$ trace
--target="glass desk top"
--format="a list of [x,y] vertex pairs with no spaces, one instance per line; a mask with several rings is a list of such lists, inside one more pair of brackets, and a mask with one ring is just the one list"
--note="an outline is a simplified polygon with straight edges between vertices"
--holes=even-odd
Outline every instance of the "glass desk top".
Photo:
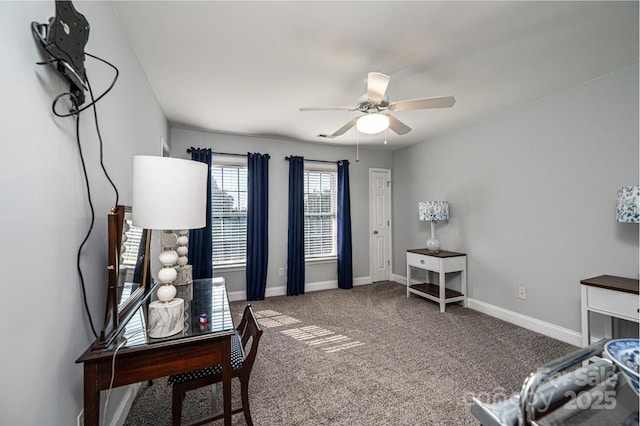
[[[143,303],[127,322],[120,334],[109,347],[104,350],[113,351],[119,348],[132,348],[140,346],[172,341],[191,337],[204,336],[233,331],[234,329],[224,278],[194,279],[192,284],[177,286],[177,298],[183,299],[185,304],[184,327],[183,331],[175,335],[163,338],[150,338],[147,333],[147,303]],[[207,320],[205,324],[201,324],[200,319],[201,314],[206,314]]]

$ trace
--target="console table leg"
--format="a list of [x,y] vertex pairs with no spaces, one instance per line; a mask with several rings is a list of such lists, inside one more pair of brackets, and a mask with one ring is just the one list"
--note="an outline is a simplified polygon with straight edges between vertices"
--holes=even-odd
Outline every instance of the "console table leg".
[[223,399],[224,421],[225,426],[231,426],[231,413],[232,409],[231,404],[231,337],[224,340],[223,349],[223,373],[222,371],[223,379]]
[[590,322],[589,313],[587,305],[587,288],[583,285],[581,288],[581,316],[582,346],[584,347],[590,345]]
[[84,374],[84,425],[89,426],[99,426],[99,421],[100,393],[97,386],[97,375],[96,366],[89,363],[85,363]]
[[407,264],[406,271],[406,297],[408,298],[410,294],[409,289],[409,288],[411,284],[411,269],[410,265]]
[[439,293],[440,303],[439,301],[440,308],[440,312],[443,313],[445,312],[445,304],[446,306],[445,297],[445,274],[443,270],[442,269],[439,273]]
[[462,302],[464,308],[467,308],[467,285],[466,266],[466,258],[464,268],[461,272],[461,292],[464,296],[464,298]]

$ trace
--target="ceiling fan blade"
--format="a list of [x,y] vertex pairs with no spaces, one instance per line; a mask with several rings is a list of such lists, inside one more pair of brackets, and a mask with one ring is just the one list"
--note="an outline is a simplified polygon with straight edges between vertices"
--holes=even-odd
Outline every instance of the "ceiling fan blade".
[[367,80],[367,94],[369,102],[376,104],[381,103],[384,98],[387,88],[389,83],[390,77],[384,74],[376,72],[369,72]]
[[333,138],[342,135],[355,126],[357,121],[359,117],[356,117],[351,120],[331,135],[329,137]]
[[299,108],[299,111],[331,111],[335,110],[342,111],[355,111],[358,109],[354,107],[342,106],[334,106],[332,107],[303,107]]
[[400,111],[435,108],[448,108],[453,106],[457,100],[452,96],[444,96],[440,97],[424,98],[419,99],[400,101],[389,104],[389,109],[395,111]]
[[385,114],[388,116],[389,120],[389,126],[393,131],[399,135],[403,135],[411,131],[412,129],[408,126],[396,118],[392,115],[388,114]]

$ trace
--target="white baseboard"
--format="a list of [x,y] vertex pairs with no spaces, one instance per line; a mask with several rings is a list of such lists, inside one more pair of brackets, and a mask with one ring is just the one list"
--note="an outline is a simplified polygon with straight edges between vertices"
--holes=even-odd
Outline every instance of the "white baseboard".
[[531,317],[480,301],[471,298],[467,298],[468,307],[475,310],[533,331],[578,347],[582,347],[582,339],[581,334],[572,330],[562,327]]
[[121,426],[124,424],[128,414],[140,387],[142,383],[134,383],[136,384],[129,385],[126,393],[122,399],[116,411],[112,420],[109,424],[112,426]]
[[[324,281],[305,284],[305,293],[338,288],[338,284],[337,280],[331,280],[329,281]],[[265,297],[281,296],[286,295],[286,285],[283,286],[267,287],[265,291]],[[230,301],[237,301],[246,300],[246,291],[233,291],[228,293],[228,297]],[[356,286],[371,284],[371,277],[366,276],[364,277],[356,277],[353,281],[353,285]]]
[[[578,347],[582,347],[582,340],[581,333],[534,318],[477,300],[471,298],[467,298],[468,307],[475,310],[533,331]],[[402,285],[406,285],[406,277],[392,273],[392,280]],[[599,338],[591,338],[592,343],[599,340]]]
[[392,274],[392,281],[396,282],[403,285],[406,285],[406,277],[395,274]]

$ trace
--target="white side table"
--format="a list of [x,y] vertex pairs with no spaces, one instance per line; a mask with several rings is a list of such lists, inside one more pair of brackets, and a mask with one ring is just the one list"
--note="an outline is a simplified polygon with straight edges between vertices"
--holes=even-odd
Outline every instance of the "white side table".
[[[640,323],[639,288],[639,280],[607,275],[581,280],[581,307],[582,341],[583,348],[590,343],[590,329],[589,312],[595,312],[609,316]],[[611,322],[609,320],[604,338],[612,338]]]
[[[467,308],[467,301],[466,292],[467,288],[466,265],[466,254],[446,251],[431,252],[426,249],[411,249],[407,251],[407,297],[412,293],[436,302],[440,304],[440,312],[445,312],[445,307],[447,303],[462,302],[463,306]],[[437,272],[439,275],[439,285],[429,283],[411,284],[411,267],[423,269],[427,271]],[[445,274],[451,272],[461,272],[461,288],[459,292],[445,287]]]

